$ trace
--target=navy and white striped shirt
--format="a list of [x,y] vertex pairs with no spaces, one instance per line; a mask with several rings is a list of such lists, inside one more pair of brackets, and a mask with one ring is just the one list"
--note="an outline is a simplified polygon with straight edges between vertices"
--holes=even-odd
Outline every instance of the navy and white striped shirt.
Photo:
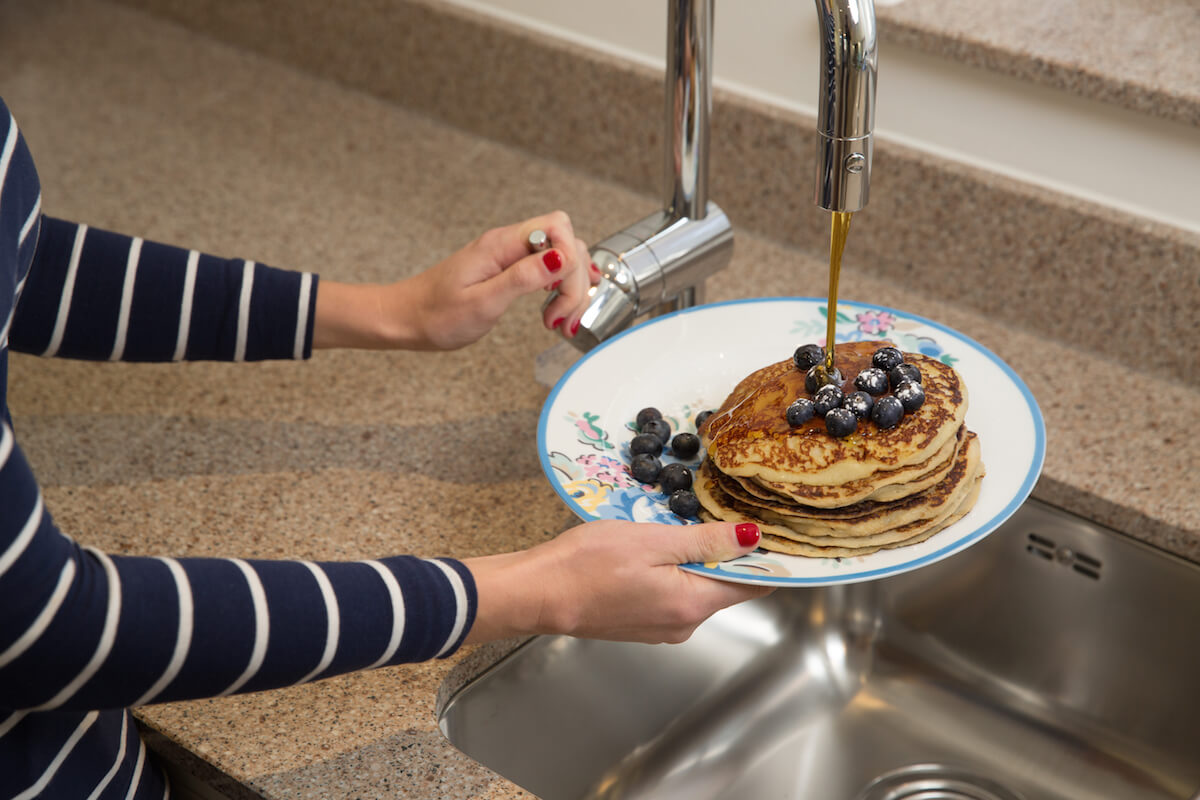
[[222,259],[43,216],[35,166],[9,109],[0,104],[0,798],[163,798],[171,794],[166,779],[148,756],[127,709],[147,703],[264,690],[361,669],[447,656],[458,648],[473,622],[477,598],[471,575],[459,561],[400,556],[357,562],[260,561],[110,555],[81,546],[56,528],[16,438],[6,401],[8,349],[50,356],[129,361],[298,359],[310,356],[317,277],[239,260]]

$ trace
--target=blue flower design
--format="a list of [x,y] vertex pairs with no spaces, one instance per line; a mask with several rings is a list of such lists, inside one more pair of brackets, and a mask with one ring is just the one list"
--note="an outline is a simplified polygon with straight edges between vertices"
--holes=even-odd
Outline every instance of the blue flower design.
[[665,496],[659,492],[649,492],[638,486],[615,491],[608,494],[607,502],[597,508],[595,513],[601,519],[631,520],[637,522],[648,522],[672,524],[678,524],[682,521],[665,507]]

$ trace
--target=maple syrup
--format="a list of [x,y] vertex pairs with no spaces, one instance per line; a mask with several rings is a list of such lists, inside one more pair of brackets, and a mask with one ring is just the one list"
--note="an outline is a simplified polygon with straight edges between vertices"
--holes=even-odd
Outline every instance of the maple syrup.
[[837,315],[837,301],[842,257],[848,235],[852,213],[835,211],[831,215],[830,261],[827,303],[827,330],[823,382],[828,383],[834,382],[831,376],[835,375],[834,349]]

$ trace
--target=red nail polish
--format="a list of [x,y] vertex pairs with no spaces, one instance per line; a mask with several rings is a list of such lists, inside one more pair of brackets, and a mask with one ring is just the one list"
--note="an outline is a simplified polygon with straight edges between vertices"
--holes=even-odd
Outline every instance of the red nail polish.
[[570,333],[572,337],[577,333],[580,326],[580,320],[576,320],[570,327]]
[[591,271],[596,274],[599,274],[599,270],[597,266],[593,261],[590,265],[590,267]]
[[549,288],[551,291],[556,290],[560,286],[562,281],[561,280],[553,283]]
[[543,257],[543,261],[547,268],[552,272],[556,272],[563,266],[562,257],[556,250],[550,250],[545,253]]
[[565,321],[565,317],[560,317],[553,322],[551,326],[552,329],[556,329]]
[[758,526],[753,523],[741,523],[736,526],[735,530],[739,544],[745,547],[755,545],[760,541],[760,534]]

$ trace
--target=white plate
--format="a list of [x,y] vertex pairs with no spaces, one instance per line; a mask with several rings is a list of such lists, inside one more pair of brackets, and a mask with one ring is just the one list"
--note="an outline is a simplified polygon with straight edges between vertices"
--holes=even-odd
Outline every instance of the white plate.
[[[560,497],[583,520],[611,519],[689,524],[668,510],[663,493],[635,481],[629,471],[629,444],[637,411],[650,405],[660,409],[676,431],[695,431],[694,416],[701,411],[718,407],[737,382],[755,369],[790,357],[797,345],[825,341],[825,299],[807,298],[764,298],[696,307],[647,321],[589,351],[557,384],[543,407],[538,430],[538,446],[543,469]],[[980,344],[938,323],[880,306],[843,302],[838,308],[837,342],[888,338],[906,352],[916,351],[951,363],[963,378],[971,398],[965,423],[978,435],[987,472],[977,503],[964,518],[923,542],[862,556],[839,558],[815,558],[760,551],[728,562],[682,565],[690,571],[729,581],[780,586],[819,586],[873,580],[925,566],[960,551],[994,531],[1029,495],[1041,471],[1045,449],[1044,422],[1032,394],[1012,369]]]

